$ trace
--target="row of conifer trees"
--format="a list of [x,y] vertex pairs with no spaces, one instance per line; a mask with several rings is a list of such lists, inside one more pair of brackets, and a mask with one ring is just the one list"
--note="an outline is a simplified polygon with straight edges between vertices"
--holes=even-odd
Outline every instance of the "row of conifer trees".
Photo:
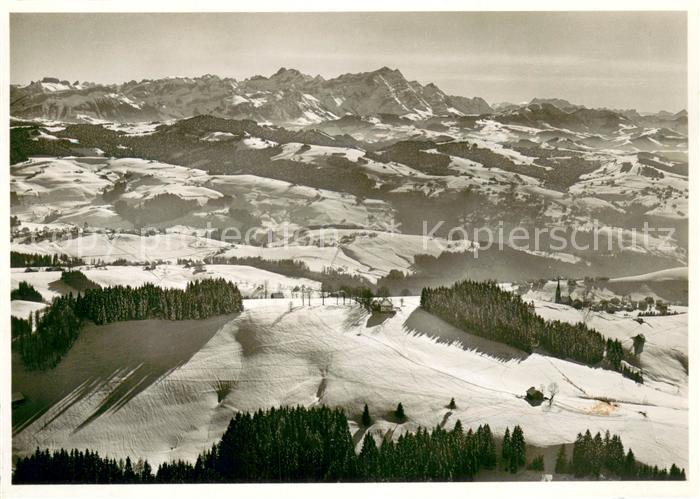
[[[458,328],[480,336],[507,344],[529,353],[540,347],[555,357],[571,359],[591,365],[597,364],[606,359],[610,367],[622,372],[625,366],[622,362],[624,355],[621,343],[617,340],[606,340],[601,334],[582,323],[572,324],[560,321],[548,321],[536,314],[532,305],[523,301],[519,295],[503,290],[496,282],[464,280],[449,287],[423,288],[421,295],[421,308]],[[635,381],[642,382],[641,375]]]
[[[321,406],[312,408],[298,407],[273,408],[252,413],[238,413],[231,421],[221,440],[199,456],[194,464],[182,461],[161,464],[155,473],[147,462],[104,458],[93,452],[36,450],[34,454],[17,461],[13,478],[14,483],[209,483],[326,482],[349,481],[469,481],[481,470],[494,469],[515,473],[525,465],[525,440],[521,427],[506,430],[498,453],[495,437],[486,423],[474,430],[464,430],[459,420],[451,430],[437,427],[431,431],[421,428],[414,433],[405,433],[395,440],[389,435],[379,443],[366,427],[361,451],[357,455],[345,414],[341,410]],[[575,442],[573,459],[569,464],[563,445],[556,464],[558,473],[572,473],[579,477],[599,477],[602,470],[609,472],[608,479],[685,479],[685,473],[674,465],[666,472],[637,463],[631,450],[626,455],[618,436],[594,437],[588,431]],[[536,456],[537,466],[530,469],[542,469],[542,456]]]
[[55,254],[50,255],[26,253],[11,251],[10,256],[10,265],[12,268],[23,267],[54,267],[64,265],[73,266],[85,264],[82,259],[68,256],[63,254],[59,255]]
[[583,434],[579,432],[573,446],[573,454],[571,460],[567,458],[565,446],[561,446],[557,456],[555,468],[555,473],[569,473],[579,477],[587,477],[612,476],[627,480],[686,480],[685,470],[679,468],[673,463],[669,469],[644,464],[637,461],[631,448],[626,453],[619,435],[611,435],[608,430],[603,437],[599,431],[594,437],[588,429]]
[[90,320],[97,324],[103,324],[120,321],[152,319],[180,320],[201,319],[216,315],[239,312],[243,309],[242,298],[238,288],[232,283],[222,278],[189,281],[185,289],[164,288],[148,283],[138,287],[118,286],[99,289],[88,289],[76,298],[76,311],[80,317]]

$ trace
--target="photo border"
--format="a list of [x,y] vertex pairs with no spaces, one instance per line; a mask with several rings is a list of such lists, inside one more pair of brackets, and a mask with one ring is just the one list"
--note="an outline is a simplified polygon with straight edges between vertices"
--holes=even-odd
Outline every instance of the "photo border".
[[[547,482],[361,483],[326,484],[122,485],[19,486],[10,484],[11,464],[10,304],[8,299],[0,300],[1,331],[0,364],[2,385],[0,391],[0,495],[10,497],[139,497],[143,496],[177,498],[205,494],[211,497],[268,497],[273,494],[291,498],[327,498],[330,493],[339,498],[366,496],[424,497],[429,494],[504,497],[694,497],[699,495],[700,464],[698,460],[698,368],[700,361],[698,354],[699,269],[695,263],[700,224],[690,222],[698,217],[698,174],[689,175],[689,323],[688,327],[689,359],[689,463],[686,482]],[[698,3],[693,1],[623,0],[556,1],[546,0],[524,2],[501,0],[486,2],[474,0],[434,0],[430,2],[383,0],[341,0],[332,2],[317,0],[258,0],[254,4],[221,0],[183,0],[170,2],[147,0],[62,0],[59,5],[55,0],[5,0],[0,8],[0,98],[1,118],[6,125],[0,130],[0,157],[9,158],[9,13],[24,12],[348,12],[393,11],[397,12],[468,11],[670,11],[686,11],[688,22],[688,70],[689,164],[698,165],[700,160],[698,118]],[[1,238],[0,251],[5,257],[0,278],[2,296],[10,297],[9,238]],[[0,230],[9,235],[9,189],[0,189]],[[5,160],[0,179],[3,185],[9,186],[9,161]]]

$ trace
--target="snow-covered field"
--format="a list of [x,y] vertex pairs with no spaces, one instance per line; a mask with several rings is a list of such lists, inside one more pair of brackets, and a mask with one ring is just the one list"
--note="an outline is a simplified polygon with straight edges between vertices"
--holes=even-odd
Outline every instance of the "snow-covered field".
[[44,303],[31,301],[19,300],[11,300],[11,314],[12,316],[24,319],[28,319],[30,315],[34,314],[37,311],[42,310],[48,306]]
[[[468,427],[488,422],[496,433],[520,423],[530,444],[545,446],[574,441],[577,433],[585,430],[617,432],[640,460],[662,466],[688,466],[688,421],[687,376],[670,365],[673,350],[687,354],[687,315],[654,318],[646,330],[649,353],[650,382],[640,385],[613,372],[536,354],[528,356],[512,348],[461,332],[419,309],[417,297],[405,298],[400,311],[393,317],[373,317],[358,306],[314,299],[311,307],[302,307],[297,299],[290,311],[288,300],[246,300],[244,312],[238,316],[183,323],[151,321],[115,324],[88,328],[56,369],[43,373],[26,373],[13,359],[13,389],[52,407],[13,438],[13,455],[29,454],[37,447],[91,448],[105,455],[149,458],[152,463],[181,458],[192,460],[220,437],[235,411],[252,411],[264,407],[292,404],[340,406],[347,412],[356,444],[360,446],[364,432],[357,425],[364,402],[368,404],[375,421],[370,432],[399,434],[424,426],[452,426],[458,418]],[[589,321],[604,334],[627,339],[637,331],[634,321],[600,316]],[[523,398],[528,387],[546,385],[555,381],[561,389],[552,406],[531,407]],[[576,320],[568,309],[540,302],[536,309],[545,316]],[[387,415],[402,401],[409,421],[398,425]],[[659,371],[665,366],[673,373],[663,380]],[[453,396],[458,406],[454,411],[445,407]]]
[[82,258],[88,262],[100,260],[108,264],[120,259],[136,262],[163,260],[175,261],[179,258],[199,260],[215,255],[223,257],[258,257],[268,260],[292,259],[306,263],[312,271],[322,271],[326,268],[333,268],[352,274],[359,274],[374,282],[394,269],[410,273],[416,255],[425,254],[437,256],[444,251],[470,251],[470,242],[462,240],[450,241],[442,238],[411,235],[374,230],[340,229],[330,228],[304,231],[296,239],[284,240],[265,246],[255,246],[244,244],[230,244],[212,239],[180,233],[171,233],[148,236],[129,234],[103,234],[95,233],[82,236],[34,242],[12,242],[12,250],[23,253],[60,254]]

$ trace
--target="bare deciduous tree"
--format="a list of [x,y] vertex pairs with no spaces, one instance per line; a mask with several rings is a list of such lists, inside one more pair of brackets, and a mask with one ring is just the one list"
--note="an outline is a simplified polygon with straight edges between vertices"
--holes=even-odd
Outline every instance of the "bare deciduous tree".
[[558,384],[555,382],[551,382],[548,386],[547,391],[549,395],[549,406],[551,406],[553,402],[555,395],[558,394],[559,390]]

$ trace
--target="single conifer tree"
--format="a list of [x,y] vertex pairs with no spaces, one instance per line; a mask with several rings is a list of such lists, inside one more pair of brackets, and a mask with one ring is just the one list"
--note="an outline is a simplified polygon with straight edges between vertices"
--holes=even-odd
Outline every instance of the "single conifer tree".
[[511,473],[515,473],[520,467],[524,466],[526,461],[525,454],[525,444],[523,432],[520,426],[516,425],[511,436],[511,456],[510,469]]
[[511,440],[510,431],[508,426],[505,431],[502,443],[501,456],[503,468],[507,469],[510,463],[511,449]]
[[567,473],[568,469],[568,463],[566,455],[565,445],[563,443],[559,449],[556,460],[555,469],[555,473],[562,474]]
[[402,403],[399,403],[395,411],[395,417],[400,421],[405,421],[406,417]]
[[623,478],[627,479],[631,479],[635,478],[636,470],[636,460],[633,452],[630,448],[625,458],[623,469]]
[[368,409],[368,405],[366,404],[365,403],[364,407],[361,420],[364,427],[369,427],[371,424],[371,417]]

